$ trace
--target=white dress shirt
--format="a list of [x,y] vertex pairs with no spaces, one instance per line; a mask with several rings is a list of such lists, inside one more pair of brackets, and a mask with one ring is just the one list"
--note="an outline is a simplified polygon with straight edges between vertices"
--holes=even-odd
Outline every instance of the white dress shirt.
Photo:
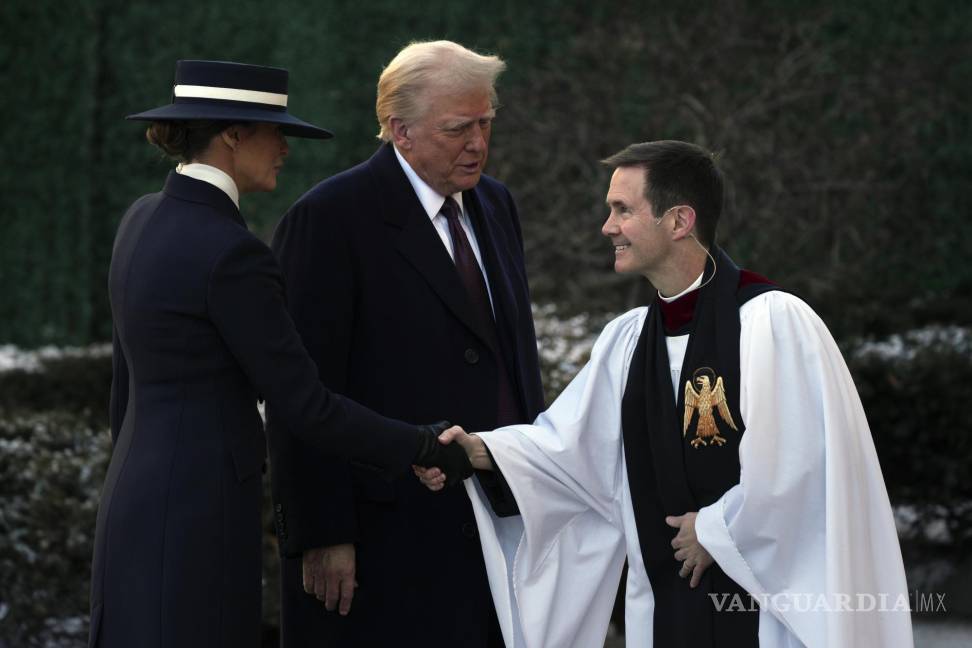
[[179,164],[176,169],[176,172],[210,184],[218,188],[228,195],[239,210],[239,190],[233,178],[219,168],[209,165],[201,163],[189,163],[187,164]]
[[[452,239],[446,217],[440,213],[447,197],[440,194],[426,183],[414,170],[400,153],[397,148],[393,147],[398,160],[416,194],[437,232],[450,257],[455,261]],[[458,192],[451,195],[459,206],[460,212],[459,220],[474,254],[483,276],[492,306],[493,299],[488,277],[486,273],[477,239],[470,218],[463,205],[462,193]]]

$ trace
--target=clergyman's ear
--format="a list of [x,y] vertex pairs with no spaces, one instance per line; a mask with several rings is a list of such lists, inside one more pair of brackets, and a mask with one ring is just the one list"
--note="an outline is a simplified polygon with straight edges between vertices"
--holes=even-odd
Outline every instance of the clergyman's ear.
[[674,228],[673,234],[676,240],[686,237],[694,232],[696,220],[696,214],[693,207],[686,205],[680,205],[675,209]]

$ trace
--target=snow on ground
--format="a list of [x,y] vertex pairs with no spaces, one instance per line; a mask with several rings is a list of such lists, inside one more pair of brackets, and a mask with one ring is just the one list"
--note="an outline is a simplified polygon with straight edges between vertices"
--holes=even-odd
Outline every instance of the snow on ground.
[[921,352],[930,349],[949,348],[972,357],[972,328],[956,326],[929,326],[908,331],[901,334],[894,334],[879,340],[869,340],[863,339],[852,341],[849,347],[853,356],[860,357],[875,355],[886,360],[898,359],[905,360],[912,360]]
[[12,345],[0,345],[0,372],[16,370],[22,370],[30,372],[41,371],[43,362],[65,358],[98,357],[111,356],[111,344],[104,343],[80,347],[63,347],[47,346],[32,350],[24,350]]
[[[924,540],[942,544],[947,544],[953,541],[947,525],[947,517],[950,511],[944,507],[936,507],[934,513],[940,517],[931,521],[923,528],[919,530],[919,534]],[[899,505],[893,507],[896,528],[900,538],[912,533],[919,518],[918,510],[914,506],[908,505]],[[972,502],[968,502],[962,510],[966,511],[972,508]]]
[[[610,321],[616,314],[582,314],[569,317],[560,315],[556,306],[552,304],[535,305],[533,313],[540,345],[540,353],[545,363],[549,363],[565,373],[576,372],[586,361],[595,340],[606,322]],[[846,345],[847,352],[857,357],[876,355],[884,359],[912,359],[924,350],[945,347],[949,347],[972,358],[972,328],[956,326],[928,326],[877,339],[851,339]],[[63,347],[47,346],[32,350],[25,350],[10,344],[0,346],[0,372],[14,370],[39,371],[44,361],[88,356],[103,357],[112,354],[109,342],[80,347]]]

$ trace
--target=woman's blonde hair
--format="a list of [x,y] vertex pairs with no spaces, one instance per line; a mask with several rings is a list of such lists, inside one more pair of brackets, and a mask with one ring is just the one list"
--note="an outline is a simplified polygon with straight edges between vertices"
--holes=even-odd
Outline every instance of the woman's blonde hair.
[[483,56],[451,41],[441,41],[413,42],[399,52],[381,73],[378,83],[376,106],[376,114],[380,127],[378,138],[384,141],[392,141],[390,121],[393,116],[412,124],[422,117],[429,107],[425,96],[427,90],[433,87],[447,88],[458,93],[469,90],[488,89],[492,106],[496,108],[497,100],[495,89],[496,79],[507,65],[496,55]]

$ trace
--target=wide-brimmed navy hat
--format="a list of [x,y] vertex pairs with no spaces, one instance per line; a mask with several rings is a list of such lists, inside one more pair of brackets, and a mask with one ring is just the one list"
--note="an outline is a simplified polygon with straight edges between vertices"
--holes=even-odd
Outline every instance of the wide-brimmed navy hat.
[[323,139],[333,137],[331,132],[300,120],[287,112],[288,73],[286,69],[221,61],[179,60],[176,65],[172,104],[128,116],[125,119],[145,121],[202,120],[221,120],[237,122],[268,122],[282,125],[282,132],[289,136]]

